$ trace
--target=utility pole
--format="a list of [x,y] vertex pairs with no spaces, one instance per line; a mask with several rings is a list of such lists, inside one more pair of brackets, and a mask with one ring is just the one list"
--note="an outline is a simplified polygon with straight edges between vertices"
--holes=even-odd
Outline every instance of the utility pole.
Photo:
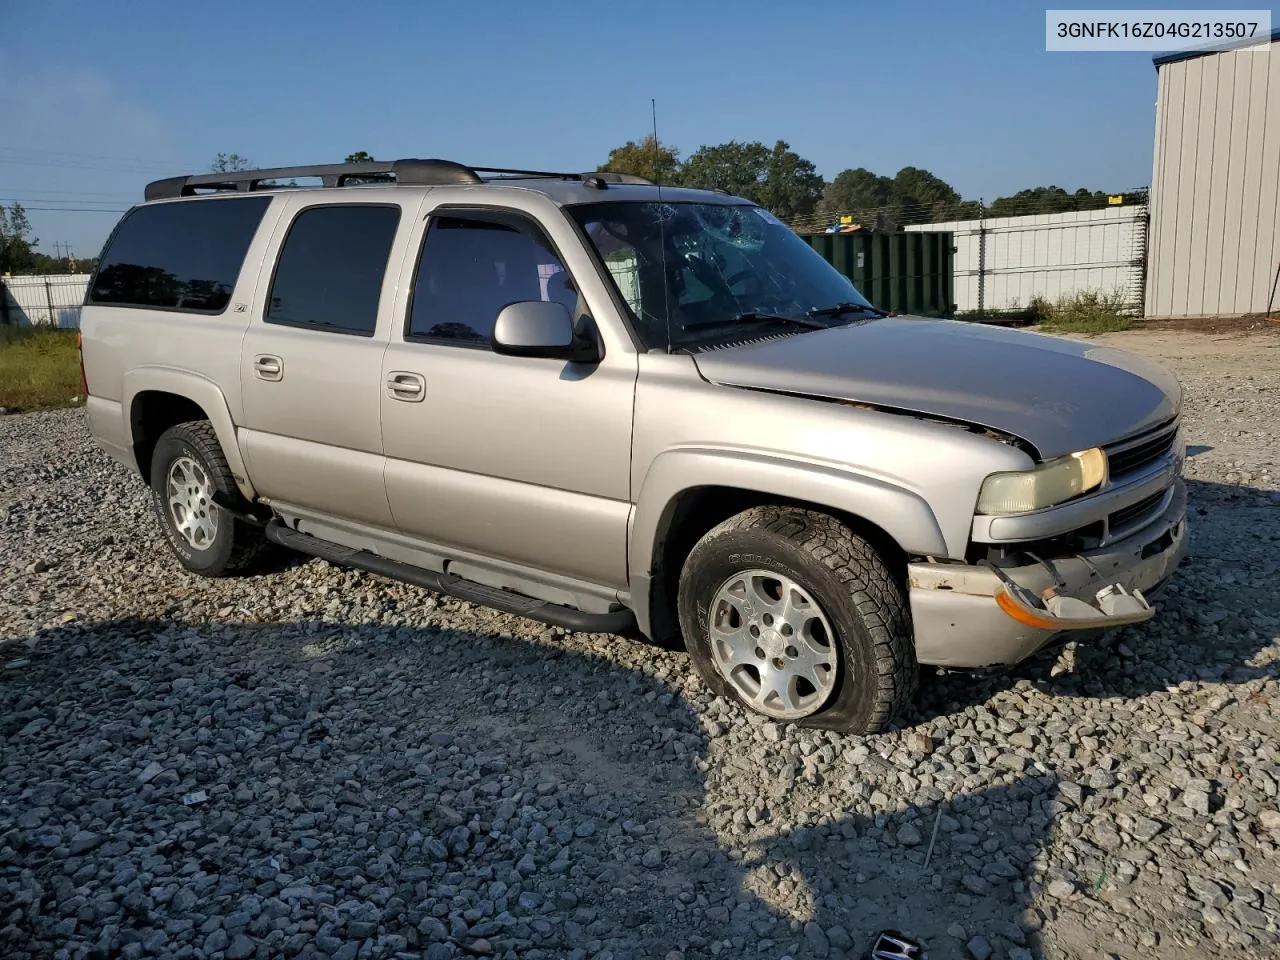
[[69,241],[55,241],[54,245],[57,258],[63,265],[65,272],[70,273],[74,273],[72,266],[71,248]]

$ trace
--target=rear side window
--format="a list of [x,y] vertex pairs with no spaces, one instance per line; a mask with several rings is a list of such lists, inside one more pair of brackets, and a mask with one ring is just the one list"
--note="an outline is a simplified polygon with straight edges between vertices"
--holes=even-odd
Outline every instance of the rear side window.
[[266,196],[153,204],[137,208],[124,219],[106,248],[88,302],[220,314],[229,304],[246,252],[271,200]]
[[400,216],[400,206],[338,205],[304,209],[294,220],[282,246],[273,280],[265,320],[269,323],[318,328],[368,336],[374,334],[382,285]]

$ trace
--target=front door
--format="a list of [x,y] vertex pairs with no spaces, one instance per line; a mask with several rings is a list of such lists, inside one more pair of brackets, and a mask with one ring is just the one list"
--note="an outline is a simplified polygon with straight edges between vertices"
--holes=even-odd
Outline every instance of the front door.
[[[404,324],[393,331],[383,362],[382,428],[386,458],[385,486],[396,523],[403,533],[444,546],[598,585],[626,589],[627,526],[630,507],[630,446],[636,359],[634,352],[612,350],[597,364],[495,355],[490,346],[497,314],[508,302],[559,299],[576,317],[591,309],[559,251],[576,242],[576,256],[586,256],[565,222],[545,230],[531,217],[510,211],[439,208],[429,217]],[[406,394],[395,390],[397,381],[412,385]]]
[[390,301],[394,298],[395,271],[388,280],[388,267],[400,228],[411,230],[412,216],[395,203],[327,204],[310,196],[290,198],[287,227],[268,282],[260,283],[252,321],[242,344],[241,377],[244,413],[240,435],[253,483],[260,494],[286,507],[391,529],[392,523],[382,478],[383,454],[379,423],[382,363],[389,326]]

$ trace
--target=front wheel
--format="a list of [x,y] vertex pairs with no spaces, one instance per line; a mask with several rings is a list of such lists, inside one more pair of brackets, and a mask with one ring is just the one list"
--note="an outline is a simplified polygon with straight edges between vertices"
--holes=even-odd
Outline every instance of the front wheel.
[[252,564],[266,543],[260,529],[224,509],[215,502],[215,497],[233,502],[242,499],[212,426],[207,420],[176,424],[161,435],[153,451],[150,482],[153,505],[166,540],[186,569],[204,576],[216,577],[243,571]]
[[901,713],[914,692],[917,672],[908,603],[904,590],[876,549],[835,518],[818,512],[784,507],[757,507],[736,515],[707,533],[690,552],[682,571],[677,599],[681,628],[694,663],[712,690],[772,719],[858,734],[878,733]]

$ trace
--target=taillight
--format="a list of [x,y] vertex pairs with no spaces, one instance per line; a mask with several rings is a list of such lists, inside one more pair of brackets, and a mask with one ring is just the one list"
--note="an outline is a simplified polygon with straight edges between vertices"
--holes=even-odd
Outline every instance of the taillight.
[[79,369],[80,391],[81,397],[87,401],[88,395],[88,387],[84,364],[83,353],[83,333],[77,330],[77,346],[79,357]]

